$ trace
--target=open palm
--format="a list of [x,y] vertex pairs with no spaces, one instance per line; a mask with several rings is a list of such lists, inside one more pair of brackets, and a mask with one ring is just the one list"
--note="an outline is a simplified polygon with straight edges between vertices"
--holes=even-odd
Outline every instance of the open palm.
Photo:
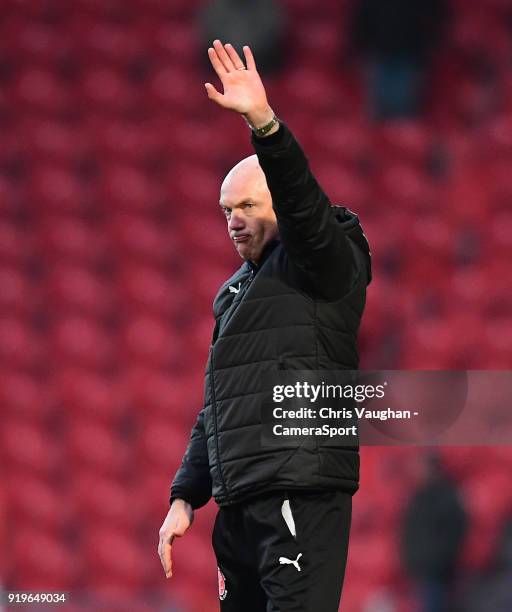
[[247,114],[266,109],[268,104],[264,86],[257,71],[253,55],[249,47],[244,45],[243,51],[247,65],[246,67],[233,46],[229,44],[224,45],[217,39],[208,50],[209,59],[223,86],[223,93],[221,93],[210,83],[205,84],[208,97],[223,107],[243,114]]

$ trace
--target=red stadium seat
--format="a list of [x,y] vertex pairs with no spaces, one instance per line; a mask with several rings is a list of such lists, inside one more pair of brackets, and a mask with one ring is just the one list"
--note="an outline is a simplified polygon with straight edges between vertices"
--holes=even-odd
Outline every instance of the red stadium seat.
[[53,266],[53,262],[63,262],[67,264],[77,264],[98,265],[105,261],[108,254],[108,244],[102,226],[93,225],[76,216],[55,213],[53,214],[43,215],[38,229],[37,238],[38,245]]
[[157,470],[160,467],[168,469],[169,474],[174,473],[179,466],[187,445],[190,431],[178,428],[175,423],[170,423],[169,418],[161,417],[163,418],[149,420],[147,419],[140,433],[140,438],[137,451],[137,461],[150,472],[154,466]]
[[[371,132],[365,123],[348,123],[345,119],[327,118],[319,118],[319,129],[311,132],[304,125],[304,132],[307,136],[308,143],[324,151],[326,158],[334,155],[337,160],[350,162],[352,169],[357,172],[358,166],[370,160],[374,154],[370,137]],[[290,126],[295,129],[293,125]]]
[[[179,221],[179,227],[191,257],[183,263],[192,266],[203,265],[204,259],[213,259],[220,269],[224,268],[225,281],[241,263],[230,241],[226,221],[218,205],[214,199],[209,211],[203,210],[200,218],[191,206],[187,206]],[[216,277],[215,267],[211,277]],[[204,272],[203,266],[203,275],[207,276]]]
[[200,116],[204,112],[205,94],[203,89],[197,87],[197,79],[192,73],[183,67],[172,64],[159,66],[151,77],[148,94],[152,97],[145,101],[146,107],[156,109],[167,114],[178,113],[185,116]]
[[125,67],[132,61],[144,55],[144,48],[140,33],[140,25],[131,26],[125,23],[113,23],[109,21],[100,21],[96,19],[87,20],[82,17],[79,27],[76,31],[82,53],[86,56],[88,61],[104,65],[113,64],[114,66]]
[[450,323],[443,320],[430,319],[422,321],[413,322],[404,332],[402,362],[404,369],[448,369],[454,366],[457,355],[455,344],[455,331],[451,328]]
[[[156,569],[151,562],[152,558],[147,555],[144,547],[139,544],[131,530],[124,530],[112,527],[96,527],[90,526],[83,535],[83,553],[84,569],[93,590],[107,590],[111,588],[118,589],[118,595],[143,587],[147,580],[150,571]],[[157,566],[158,558],[153,563]]]
[[139,497],[139,492],[132,486],[121,479],[116,479],[93,471],[81,470],[75,475],[71,486],[70,497],[76,509],[76,517],[81,525],[96,528],[101,527],[128,530],[134,532],[140,525],[141,516],[140,511],[144,501]]
[[166,135],[154,121],[124,121],[101,117],[93,117],[88,123],[92,133],[97,154],[111,161],[118,161],[141,166],[159,163],[165,152]]
[[33,172],[29,178],[28,194],[29,198],[29,206],[35,211],[47,212],[52,211],[63,213],[80,213],[86,210],[84,193],[81,184],[75,176],[58,164],[52,165],[40,164],[35,167]]
[[286,95],[291,106],[297,105],[303,108],[305,112],[321,115],[338,115],[343,111],[344,107],[348,102],[344,98],[337,82],[332,79],[332,73],[328,71],[324,72],[318,69],[314,70],[306,67],[297,68],[286,74],[283,78],[283,87]]
[[333,159],[321,158],[316,159],[312,157],[311,159],[316,170],[315,174],[322,188],[333,204],[343,204],[358,214],[362,214],[370,204],[370,193],[366,182],[358,178],[354,171],[348,168],[339,162],[333,161]]
[[413,164],[421,170],[426,170],[434,145],[432,132],[431,128],[415,120],[407,120],[394,121],[391,125],[384,124],[382,128],[377,132],[376,145],[378,148],[379,154],[383,159],[390,160],[405,164]]
[[72,470],[93,469],[107,476],[119,476],[126,475],[132,459],[128,441],[124,440],[116,426],[102,424],[98,419],[82,418],[73,415],[68,424],[65,442],[69,464]]
[[22,416],[17,414],[17,418],[4,419],[0,433],[1,444],[0,453],[2,457],[2,464],[13,470],[22,469],[44,478],[53,477],[57,468],[62,464],[63,456],[58,437],[41,426],[26,422],[18,417]]
[[509,158],[504,161],[493,159],[488,169],[490,177],[485,186],[489,193],[489,200],[493,210],[509,210],[510,204],[510,199],[512,196],[512,178],[509,171],[510,167],[510,163]]
[[22,61],[26,65],[39,65],[48,68],[56,64],[70,54],[73,46],[73,41],[69,32],[53,24],[49,24],[39,19],[29,20],[21,19],[16,28],[14,21],[11,21],[10,38],[11,48],[17,59]]
[[379,534],[370,534],[366,535],[360,534],[358,538],[351,541],[349,549],[349,563],[353,573],[363,576],[370,576],[373,581],[380,583],[388,583],[399,570],[398,546],[394,535],[388,531]]
[[506,259],[491,256],[487,261],[482,262],[484,272],[487,276],[487,284],[489,292],[485,313],[486,317],[493,318],[502,318],[505,320],[509,319],[512,303],[512,296],[509,285],[504,281],[507,277],[509,269],[509,263]]
[[167,268],[169,264],[176,263],[183,248],[182,238],[174,224],[165,225],[156,223],[142,215],[126,214],[112,215],[108,224],[111,248],[120,257],[123,262],[133,260],[151,265],[160,265]]
[[145,465],[142,466],[137,464],[133,473],[137,476],[137,485],[136,483],[137,497],[142,505],[141,511],[142,519],[146,525],[156,525],[160,526],[169,510],[170,486],[175,473],[180,465],[164,466],[160,465],[159,470],[154,464],[152,470],[147,470]]
[[55,116],[69,111],[75,101],[69,91],[57,77],[55,73],[49,70],[34,68],[27,68],[21,71],[17,77],[13,94],[14,99],[21,110],[31,113],[43,113]]
[[347,37],[345,32],[335,20],[320,19],[318,20],[306,19],[295,24],[292,32],[295,40],[295,55],[297,65],[311,68],[317,70],[319,65],[323,67],[329,67],[334,70],[338,70],[342,59]]
[[151,36],[148,42],[151,46],[151,53],[164,63],[175,61],[179,65],[185,64],[192,66],[200,61],[199,53],[190,53],[190,49],[197,50],[200,46],[200,36],[197,28],[194,24],[187,21],[179,20],[167,20],[164,22],[157,22],[155,29],[148,32]]
[[381,161],[385,164],[378,180],[377,187],[374,197],[385,211],[391,209],[401,213],[408,211],[418,214],[427,212],[432,214],[432,210],[438,210],[439,197],[433,185],[425,174],[410,164],[389,162],[384,156]]
[[78,316],[68,316],[57,320],[53,328],[51,340],[53,353],[61,365],[73,365],[103,369],[107,369],[111,367],[115,358],[114,348],[112,339],[102,327],[89,318]]
[[14,587],[18,590],[28,590],[50,592],[69,591],[74,588],[76,581],[83,570],[82,558],[71,545],[65,543],[50,533],[46,533],[36,525],[16,530],[12,535],[11,561],[14,572]]
[[[193,18],[197,15],[197,11],[201,6],[202,0],[175,0],[170,4],[164,0],[146,0],[145,11],[157,16],[157,17],[160,22],[160,17],[171,21],[179,20],[189,24]],[[189,48],[187,52],[191,52]]]
[[4,316],[0,321],[0,365],[20,368],[30,370],[42,359],[44,355],[40,337],[31,329],[28,323],[18,318]]
[[33,240],[32,236],[27,236],[22,227],[8,221],[0,220],[0,261],[16,264],[20,264],[27,261],[32,253]]
[[[0,176],[0,215],[5,215],[6,217],[13,216],[19,209],[17,205],[17,201],[19,197],[18,192],[20,191],[6,178]],[[5,148],[5,150],[0,144],[0,163],[5,163],[11,152],[13,152],[9,142]]]
[[13,531],[23,531],[27,524],[31,524],[37,527],[39,531],[54,536],[56,540],[67,529],[72,528],[72,522],[75,517],[73,513],[73,506],[66,490],[57,486],[46,478],[36,477],[30,473],[14,469],[7,474],[5,484],[9,499],[10,519]]
[[512,136],[510,135],[512,130],[512,114],[504,114],[493,118],[482,126],[479,145],[486,156],[493,164],[498,159],[509,160],[512,153]]
[[[197,213],[201,210],[201,218],[206,214],[206,222],[216,223],[214,227],[220,227],[219,223],[223,220],[219,205],[219,197],[221,181],[220,175],[208,166],[191,167],[190,164],[183,165],[175,164],[172,169],[167,188],[167,194],[170,201],[174,203],[174,207],[180,207],[179,223],[189,219],[195,222],[196,226],[204,226],[204,220],[199,224]],[[216,238],[215,233],[211,238]],[[183,235],[188,238],[188,234]]]
[[113,314],[115,304],[110,286],[86,269],[78,266],[61,265],[55,267],[50,273],[46,282],[48,302],[53,312],[65,314],[79,314],[103,317]]
[[140,91],[127,81],[119,71],[107,68],[100,64],[100,67],[90,68],[83,76],[80,91],[84,104],[98,111],[123,115],[131,115],[135,114],[140,105],[141,97]]
[[129,211],[147,213],[158,208],[163,202],[163,195],[146,174],[132,166],[118,164],[104,165],[101,180],[99,198],[105,208],[117,211]]
[[36,292],[29,282],[26,275],[19,269],[9,266],[0,266],[0,287],[2,288],[0,292],[0,313],[3,315],[8,314],[13,315],[22,313],[26,314],[34,310],[35,306],[34,299]]
[[30,144],[29,155],[37,162],[43,160],[51,164],[56,163],[69,167],[73,164],[77,164],[87,156],[91,154],[91,146],[89,134],[78,125],[70,125],[62,121],[57,121],[46,118],[38,118],[30,117],[20,125],[19,130],[22,135]]
[[151,369],[147,367],[133,368],[126,372],[122,384],[130,398],[140,423],[143,423],[154,418],[167,418],[189,430],[192,426],[203,403],[203,381],[199,371],[195,367],[189,370],[194,374],[182,374],[162,372],[155,369]]
[[483,324],[482,352],[485,360],[486,367],[496,369],[510,369],[512,365],[512,356],[510,350],[512,339],[512,324],[508,314],[504,317],[499,317],[491,318]]
[[121,338],[123,356],[134,364],[147,364],[157,367],[166,368],[170,367],[179,368],[187,361],[186,340],[160,318],[144,315],[129,319],[124,327]]
[[494,213],[491,219],[484,238],[487,242],[486,246],[489,253],[492,253],[495,258],[504,261],[510,261],[512,258],[512,211],[501,210]]
[[178,317],[188,306],[187,292],[178,279],[172,277],[168,278],[153,267],[134,265],[121,271],[120,286],[120,296],[130,310],[135,310],[143,313],[159,315],[165,317]]
[[53,399],[60,409],[64,409],[72,417],[81,417],[112,426],[126,416],[126,408],[127,393],[116,376],[109,375],[103,376],[85,369],[75,369],[65,366],[57,371],[52,381]]
[[0,404],[2,408],[2,414],[17,417],[21,417],[34,424],[44,421],[55,407],[52,404],[52,397],[48,387],[34,376],[19,371],[15,369],[7,368],[0,371]]
[[[211,187],[213,192],[211,199],[204,200],[200,203],[206,206],[208,202],[217,202],[226,164],[234,165],[239,159],[247,156],[248,152],[240,151],[241,145],[248,145],[250,132],[238,129],[237,133],[233,133],[233,125],[226,120],[234,118],[230,116],[213,120],[207,117],[201,118],[194,117],[167,125],[165,129],[168,136],[167,151],[171,152],[176,148],[180,150],[179,164],[172,158],[172,170],[171,181],[176,179],[185,185],[185,191],[193,197],[198,191]],[[191,183],[186,182],[192,172],[196,172],[196,179]],[[218,146],[219,133],[222,133],[223,147]],[[184,178],[180,176],[182,171],[186,173]],[[231,151],[230,156],[225,153]]]

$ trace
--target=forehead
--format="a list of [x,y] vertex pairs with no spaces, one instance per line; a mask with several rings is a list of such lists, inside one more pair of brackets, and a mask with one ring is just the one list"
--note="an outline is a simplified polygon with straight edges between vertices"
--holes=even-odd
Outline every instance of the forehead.
[[248,164],[240,167],[236,167],[227,175],[222,184],[220,192],[220,201],[225,204],[229,203],[233,204],[248,198],[260,198],[264,197],[268,190],[264,174],[259,165]]

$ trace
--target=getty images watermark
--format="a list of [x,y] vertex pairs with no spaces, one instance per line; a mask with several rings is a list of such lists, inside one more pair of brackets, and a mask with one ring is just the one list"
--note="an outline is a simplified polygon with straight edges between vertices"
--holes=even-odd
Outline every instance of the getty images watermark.
[[512,393],[512,371],[286,371],[268,371],[261,380],[263,399],[261,408],[262,428],[262,446],[340,445],[344,446],[397,444],[504,445],[512,444],[512,412],[510,408]]

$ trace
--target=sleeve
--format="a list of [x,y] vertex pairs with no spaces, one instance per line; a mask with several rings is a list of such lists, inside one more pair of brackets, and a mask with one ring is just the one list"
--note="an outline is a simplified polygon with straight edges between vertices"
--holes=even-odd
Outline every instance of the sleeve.
[[267,181],[277,219],[280,237],[287,255],[305,278],[314,296],[326,299],[338,299],[348,291],[356,275],[356,261],[348,238],[332,212],[329,200],[317,182],[310,169],[308,161],[301,147],[285,124],[281,123],[278,131],[266,138],[258,138],[253,133],[252,142]]
[[189,442],[180,466],[171,485],[170,505],[175,498],[183,499],[191,504],[194,510],[203,506],[211,499],[212,489],[212,482],[209,467],[207,447],[204,425],[204,408],[199,414],[192,430]]

